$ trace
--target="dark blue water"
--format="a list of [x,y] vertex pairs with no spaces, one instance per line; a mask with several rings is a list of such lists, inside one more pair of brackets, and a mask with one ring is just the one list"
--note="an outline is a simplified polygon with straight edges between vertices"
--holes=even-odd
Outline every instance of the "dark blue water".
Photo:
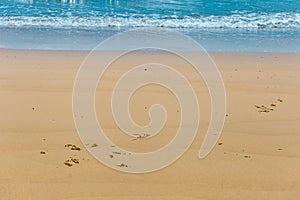
[[91,49],[99,42],[115,33],[137,27],[158,27],[169,28],[183,32],[195,39],[211,51],[265,51],[300,52],[300,0],[183,0],[57,0],[1,0],[0,5],[0,48],[62,49]]

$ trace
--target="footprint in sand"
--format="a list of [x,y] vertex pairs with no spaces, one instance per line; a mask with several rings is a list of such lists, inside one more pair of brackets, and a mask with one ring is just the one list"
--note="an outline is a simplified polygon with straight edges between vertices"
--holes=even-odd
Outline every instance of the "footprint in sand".
[[66,144],[65,147],[71,147],[71,150],[81,151],[81,148],[76,146],[77,145],[71,144]]
[[255,106],[258,110],[258,112],[267,113],[273,111],[274,111],[274,109],[269,107],[263,106],[265,105],[262,105],[258,106],[260,105],[255,105]]
[[128,165],[127,165],[123,163],[119,165],[116,166],[121,167],[128,167]]
[[[63,163],[65,164],[65,165],[69,167],[73,166],[75,164],[79,164],[79,159],[77,158],[71,157]],[[80,151],[81,151],[81,148],[73,144],[69,144],[71,143],[67,144],[64,146],[71,149],[69,150]],[[79,155],[75,155],[73,156],[77,156]]]
[[[277,104],[273,102],[274,103],[270,103],[269,106],[261,105],[254,105],[258,110],[258,112],[263,113],[267,113],[273,111],[274,111],[277,106]],[[280,98],[278,98],[277,101],[281,103],[282,102],[284,101]]]
[[91,145],[91,148],[98,147],[98,144],[94,143],[95,144]]
[[79,159],[71,157],[63,163],[65,164],[65,165],[69,167],[73,166],[75,164],[79,164]]
[[133,138],[132,141],[144,139],[149,137],[151,135],[149,134],[143,133],[141,134],[134,134],[135,136],[134,140]]

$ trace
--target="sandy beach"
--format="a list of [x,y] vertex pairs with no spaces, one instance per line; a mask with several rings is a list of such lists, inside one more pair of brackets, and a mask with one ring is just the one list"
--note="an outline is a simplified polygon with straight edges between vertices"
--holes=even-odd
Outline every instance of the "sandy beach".
[[[199,132],[191,147],[178,161],[164,169],[149,174],[131,174],[121,173],[104,166],[90,155],[78,137],[72,115],[72,90],[77,71],[88,52],[72,51],[35,51],[9,50],[1,49],[0,54],[0,136],[0,200],[18,200],[63,199],[67,200],[122,199],[179,199],[232,200],[249,199],[296,200],[300,199],[300,90],[300,55],[289,53],[211,53],[212,57],[219,68],[224,81],[227,97],[227,116],[221,137],[212,152],[203,160],[198,160],[198,152],[210,119],[209,97],[204,83],[195,80],[193,72],[174,60],[175,65],[185,73],[187,77],[196,88],[197,95],[200,99],[201,117]],[[109,97],[110,89],[125,68],[120,64],[108,71],[102,85],[98,88],[96,109],[98,116],[105,128],[112,134],[107,136],[118,145],[126,149],[144,152],[161,147],[172,138],[178,125],[177,102],[170,103],[173,97],[168,91],[156,86],[145,88],[141,91],[142,95],[136,95],[131,109],[133,117],[140,125],[150,122],[145,110],[159,98],[169,112],[167,125],[160,135],[151,139],[133,141],[121,133],[112,121],[112,115],[108,112],[105,98]]]

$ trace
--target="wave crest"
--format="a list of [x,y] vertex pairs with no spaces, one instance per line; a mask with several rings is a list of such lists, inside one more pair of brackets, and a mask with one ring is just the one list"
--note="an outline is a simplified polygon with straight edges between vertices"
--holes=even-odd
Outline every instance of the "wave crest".
[[51,17],[47,16],[43,17],[15,16],[0,16],[0,27],[43,27],[66,28],[90,28],[113,27],[156,27],[179,28],[300,28],[300,13],[287,13],[265,14],[250,13],[248,14],[236,14],[225,16],[206,16],[188,17],[178,18],[175,16],[155,16],[113,17],[108,16],[98,17]]

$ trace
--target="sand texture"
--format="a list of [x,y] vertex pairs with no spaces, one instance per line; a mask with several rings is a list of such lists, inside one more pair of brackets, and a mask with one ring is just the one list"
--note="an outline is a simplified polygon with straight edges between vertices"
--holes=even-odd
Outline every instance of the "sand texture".
[[[190,148],[178,161],[164,169],[149,174],[131,174],[121,173],[104,166],[90,155],[78,137],[72,115],[72,90],[77,71],[87,52],[28,51],[0,50],[0,200],[19,200],[63,199],[67,200],[122,199],[161,199],[246,200],[264,199],[277,200],[300,199],[300,54],[271,54],[265,53],[257,54],[212,54],[224,80],[227,97],[227,115],[222,135],[212,152],[203,160],[198,160],[198,153],[210,119],[210,110],[209,97],[204,83],[196,78],[194,72],[182,63],[174,61],[174,65],[185,74],[195,88],[200,101],[201,117],[200,127],[196,138]],[[158,102],[166,105],[168,113],[167,127],[162,130],[162,134],[150,139],[142,138],[133,139],[121,133],[114,123],[107,102],[113,84],[127,67],[117,63],[106,75],[97,91],[96,102],[97,114],[105,130],[109,132],[108,137],[121,147],[134,151],[147,152],[161,147],[174,136],[179,121],[178,104],[170,92],[157,86],[150,86],[141,89],[140,94],[136,94],[130,106],[132,115],[138,124],[148,124],[149,118],[146,111],[152,104]],[[97,146],[96,142],[87,146],[92,149]],[[136,57],[142,61],[146,56]],[[130,65],[130,58],[126,63]]]

